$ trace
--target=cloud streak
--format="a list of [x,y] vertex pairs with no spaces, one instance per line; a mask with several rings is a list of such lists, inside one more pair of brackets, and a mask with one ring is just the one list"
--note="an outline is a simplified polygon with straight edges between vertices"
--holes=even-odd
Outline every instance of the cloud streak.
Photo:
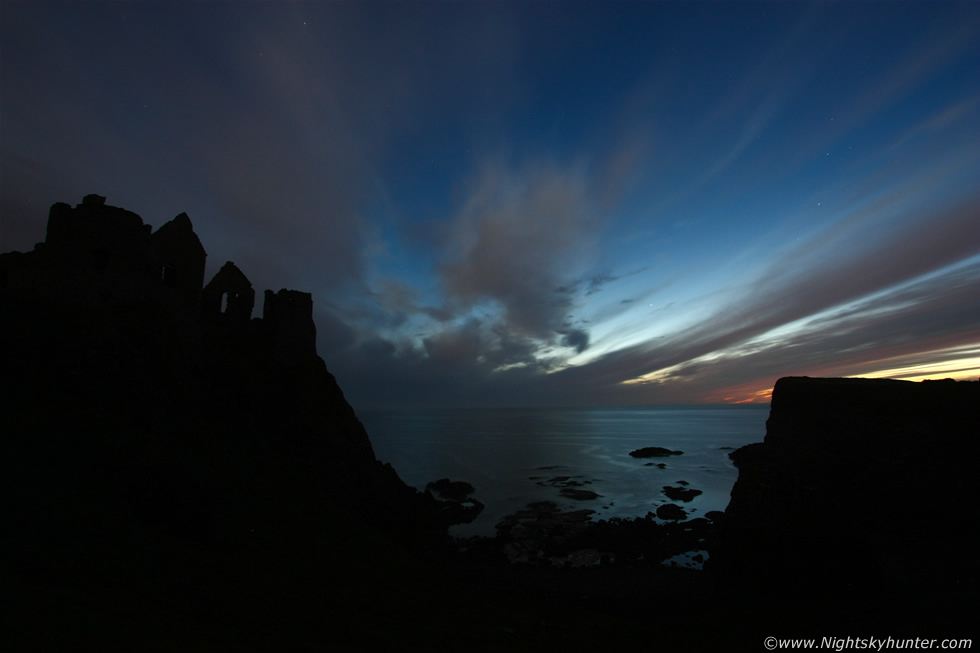
[[724,401],[751,396],[783,374],[855,374],[950,359],[977,343],[980,157],[976,152],[980,18],[966,3],[903,7],[828,4],[718,5],[708,13],[681,3],[522,5],[483,3],[262,3],[230,8],[222,3],[79,4],[17,3],[5,5],[0,42],[0,200],[2,249],[27,249],[42,238],[48,205],[97,191],[156,226],[185,210],[208,248],[211,270],[234,259],[258,288],[294,287],[314,293],[320,350],[356,406],[395,403],[634,403]]

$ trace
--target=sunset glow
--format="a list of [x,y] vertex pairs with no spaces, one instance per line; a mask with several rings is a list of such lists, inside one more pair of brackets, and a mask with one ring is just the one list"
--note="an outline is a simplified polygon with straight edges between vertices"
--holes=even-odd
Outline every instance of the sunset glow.
[[208,248],[209,277],[228,259],[242,265],[255,288],[295,288],[313,294],[319,352],[356,406],[736,403],[761,400],[781,376],[978,377],[980,327],[980,4],[955,2],[895,3],[55,3],[3,3],[0,169],[1,250],[27,250],[43,238],[49,205],[97,192],[156,226],[185,211]]

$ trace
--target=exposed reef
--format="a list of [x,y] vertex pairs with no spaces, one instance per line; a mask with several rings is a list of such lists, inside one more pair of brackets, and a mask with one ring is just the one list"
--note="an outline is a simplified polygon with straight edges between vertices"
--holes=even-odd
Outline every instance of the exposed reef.
[[597,566],[658,566],[673,556],[695,550],[703,549],[724,514],[713,510],[709,518],[700,518],[683,521],[687,516],[686,511],[673,504],[660,505],[655,513],[631,519],[612,518],[607,520],[591,521],[595,511],[587,509],[563,511],[553,501],[534,502],[498,522],[497,544],[510,562],[531,563],[576,567]]

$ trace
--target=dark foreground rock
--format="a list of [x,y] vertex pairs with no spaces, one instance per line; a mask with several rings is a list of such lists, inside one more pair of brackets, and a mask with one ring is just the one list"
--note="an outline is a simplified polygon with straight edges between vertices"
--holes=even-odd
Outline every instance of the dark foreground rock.
[[718,522],[714,519],[699,518],[685,521],[686,511],[673,504],[660,505],[655,513],[631,519],[616,518],[592,521],[593,510],[562,511],[553,501],[535,502],[506,517],[497,524],[497,534],[494,544],[505,558],[514,563],[528,563],[572,567],[586,567],[600,565],[606,567],[659,565],[672,556],[701,549],[713,534]]
[[[909,382],[887,380],[784,378],[776,384],[764,443],[748,445],[730,454],[739,471],[721,533],[710,546],[709,570],[723,588],[741,595],[828,597],[860,596],[912,601],[927,595],[938,602],[926,611],[936,618],[955,615],[959,607],[976,600],[980,567],[973,553],[980,545],[980,478],[975,469],[980,447],[975,428],[980,414],[980,383],[943,381]],[[941,495],[928,490],[939,481]]]
[[656,511],[656,515],[661,519],[668,520],[682,520],[686,518],[687,514],[683,508],[673,503],[669,503],[659,506]]
[[[17,561],[3,581],[26,608],[13,635],[39,649],[64,649],[44,637],[81,641],[92,624],[120,639],[100,648],[144,649],[155,639],[163,649],[184,649],[156,623],[165,613],[194,624],[237,611],[256,617],[250,602],[265,602],[281,628],[284,616],[262,593],[282,598],[281,579],[298,575],[359,576],[367,559],[390,554],[384,541],[398,541],[405,547],[438,547],[446,538],[447,520],[434,499],[403,483],[393,468],[377,460],[365,429],[316,350],[311,295],[293,290],[266,291],[260,317],[252,317],[255,294],[247,277],[230,262],[204,286],[206,252],[184,213],[154,231],[137,214],[109,205],[100,196],[87,196],[80,205],[55,204],[50,211],[46,239],[31,252],[0,254],[0,352],[3,363],[0,396],[4,444],[0,474],[9,490],[5,510],[7,560]],[[321,560],[348,561],[347,570]],[[280,568],[285,560],[296,561],[287,572]],[[311,587],[300,583],[293,592],[304,593]],[[43,614],[58,615],[45,624]]]
[[446,477],[433,482],[429,482],[425,488],[427,492],[434,492],[441,498],[458,501],[462,501],[475,492],[474,486],[467,482],[463,481],[452,481]]
[[437,504],[446,524],[457,524],[470,523],[482,512],[485,507],[483,503],[469,495],[475,492],[475,488],[470,483],[463,481],[452,481],[446,477],[427,484],[425,490],[426,494],[434,493],[438,498]]
[[555,545],[571,536],[586,529],[591,516],[596,511],[587,509],[572,511],[561,511],[555,502],[541,501],[529,504],[523,509],[507,516],[496,525],[498,534],[497,539],[503,549],[503,553],[510,562],[534,563],[547,561],[550,557],[556,555]]

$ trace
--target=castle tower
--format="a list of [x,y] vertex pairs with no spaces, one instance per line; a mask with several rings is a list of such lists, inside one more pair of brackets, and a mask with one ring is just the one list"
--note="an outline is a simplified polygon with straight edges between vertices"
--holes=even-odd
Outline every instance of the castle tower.
[[272,355],[275,360],[287,365],[302,364],[316,358],[316,330],[312,310],[312,294],[293,290],[282,289],[277,293],[266,289],[263,313],[263,320],[272,340]]

